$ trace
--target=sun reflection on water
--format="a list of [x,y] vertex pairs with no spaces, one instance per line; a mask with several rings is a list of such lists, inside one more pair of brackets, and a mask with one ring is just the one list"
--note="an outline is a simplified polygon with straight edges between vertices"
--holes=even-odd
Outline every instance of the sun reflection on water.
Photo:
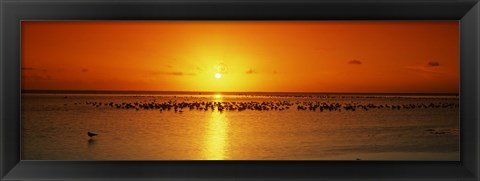
[[215,94],[214,96],[214,100],[218,102],[221,102],[223,97],[222,96],[221,94]]
[[[208,120],[207,128],[205,136],[205,160],[222,160],[227,159],[227,155],[228,137],[229,124],[228,120],[225,115],[225,113],[219,112],[218,110],[211,113],[211,119]],[[216,101],[221,103],[221,95],[215,95]]]

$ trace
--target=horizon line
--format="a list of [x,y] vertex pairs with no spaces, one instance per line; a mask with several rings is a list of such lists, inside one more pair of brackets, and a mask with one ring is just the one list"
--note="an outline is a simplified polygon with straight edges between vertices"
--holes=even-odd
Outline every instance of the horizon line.
[[238,94],[243,93],[255,93],[266,94],[270,93],[279,94],[321,94],[399,94],[422,95],[459,95],[459,92],[323,92],[301,91],[283,91],[279,92],[271,91],[176,91],[154,90],[38,90],[34,89],[24,90],[22,88],[21,93],[93,93],[91,94],[98,93],[224,93],[229,94],[234,93]]

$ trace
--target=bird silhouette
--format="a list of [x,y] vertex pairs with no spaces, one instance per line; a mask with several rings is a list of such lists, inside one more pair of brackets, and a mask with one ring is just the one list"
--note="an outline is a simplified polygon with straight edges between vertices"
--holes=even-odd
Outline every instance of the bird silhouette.
[[98,135],[97,133],[89,132],[87,133],[89,137],[92,137]]

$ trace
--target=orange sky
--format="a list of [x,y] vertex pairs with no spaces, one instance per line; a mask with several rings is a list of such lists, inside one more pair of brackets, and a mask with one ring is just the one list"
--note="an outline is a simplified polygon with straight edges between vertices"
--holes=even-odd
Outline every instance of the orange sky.
[[[129,22],[125,21],[69,22],[28,22],[22,22],[22,90],[134,90],[239,92],[384,92],[407,93],[458,93],[459,85],[459,30],[457,21],[229,21],[161,21]],[[217,79],[215,73],[220,73],[222,77]]]

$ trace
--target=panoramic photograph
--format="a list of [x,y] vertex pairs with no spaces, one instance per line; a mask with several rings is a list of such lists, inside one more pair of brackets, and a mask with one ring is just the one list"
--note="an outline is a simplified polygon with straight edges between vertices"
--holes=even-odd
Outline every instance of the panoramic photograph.
[[433,161],[460,160],[459,147],[459,108],[459,21],[21,21],[21,160],[314,160],[367,161],[376,160]]

